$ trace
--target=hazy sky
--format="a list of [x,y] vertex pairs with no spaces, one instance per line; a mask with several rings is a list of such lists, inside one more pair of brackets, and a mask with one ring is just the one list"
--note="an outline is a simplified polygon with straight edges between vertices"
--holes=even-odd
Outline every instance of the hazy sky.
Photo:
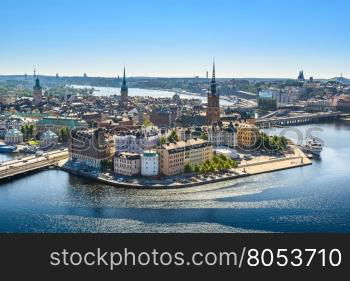
[[115,76],[122,73],[122,66],[126,66],[128,76],[155,76],[178,77],[204,76],[207,69],[211,72],[211,63],[215,56],[218,77],[296,77],[299,70],[303,69],[306,76],[326,78],[342,75],[350,77],[350,23],[349,18],[350,0],[217,0],[94,0],[59,0],[53,1],[45,0],[0,0],[0,74],[17,74],[32,73],[34,64],[39,74],[81,75],[85,72],[90,76]]

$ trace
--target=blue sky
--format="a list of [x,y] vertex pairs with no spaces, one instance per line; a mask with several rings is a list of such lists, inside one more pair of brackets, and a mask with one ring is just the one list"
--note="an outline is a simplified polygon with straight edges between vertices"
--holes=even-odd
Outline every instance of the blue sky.
[[19,1],[1,0],[0,7],[0,74],[16,74],[31,73],[34,64],[40,74],[81,75],[85,72],[90,76],[115,76],[121,73],[124,64],[129,76],[191,77],[195,75],[204,76],[206,71],[211,69],[211,64],[214,57],[217,65],[217,76],[225,77],[295,77],[300,69],[304,70],[305,75],[321,78],[328,78],[341,75],[350,77],[350,24],[349,19],[350,1],[346,0],[282,0],[161,0],[94,0],[75,1],[61,0],[52,1],[35,0]]

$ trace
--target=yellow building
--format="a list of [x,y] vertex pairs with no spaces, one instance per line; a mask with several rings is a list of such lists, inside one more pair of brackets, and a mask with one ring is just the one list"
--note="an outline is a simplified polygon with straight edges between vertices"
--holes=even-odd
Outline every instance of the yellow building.
[[242,149],[247,148],[251,148],[258,142],[259,134],[259,130],[255,125],[247,123],[239,123],[237,129],[237,146]]
[[169,143],[162,145],[158,151],[160,155],[160,170],[163,175],[169,176],[183,173],[186,164],[189,163],[195,165],[199,165],[203,163],[207,160],[210,160],[213,156],[213,149],[212,145],[208,142],[204,140],[200,139],[189,139],[191,140],[176,142],[178,143]]

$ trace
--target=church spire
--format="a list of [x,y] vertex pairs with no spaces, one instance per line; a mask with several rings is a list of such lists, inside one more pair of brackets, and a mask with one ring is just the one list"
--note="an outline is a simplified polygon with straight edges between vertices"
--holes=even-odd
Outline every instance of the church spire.
[[123,86],[126,86],[126,77],[125,72],[125,68],[124,66],[123,77]]
[[123,80],[121,88],[121,92],[122,102],[127,102],[128,98],[128,88],[126,83],[126,79],[125,68],[124,66],[123,76]]
[[216,81],[215,66],[215,59],[213,62],[213,71],[212,75],[211,88],[211,95],[214,96],[215,96],[217,92],[216,89]]
[[212,83],[215,83],[215,59],[213,62],[213,68],[212,79]]

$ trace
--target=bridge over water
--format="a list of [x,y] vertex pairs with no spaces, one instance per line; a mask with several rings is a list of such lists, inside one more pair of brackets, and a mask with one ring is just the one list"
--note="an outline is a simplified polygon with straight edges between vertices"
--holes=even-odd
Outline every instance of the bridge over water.
[[32,156],[19,159],[2,162],[0,168],[0,181],[8,179],[12,177],[19,176],[23,174],[29,173],[52,166],[56,166],[61,161],[68,159],[68,150],[66,149],[62,151],[54,151],[46,153],[42,156]]
[[310,113],[291,116],[275,117],[258,119],[256,122],[256,126],[263,128],[267,128],[278,125],[283,126],[290,126],[303,124],[314,123],[326,120],[332,120],[337,119],[345,114],[338,112],[326,112],[324,113]]

